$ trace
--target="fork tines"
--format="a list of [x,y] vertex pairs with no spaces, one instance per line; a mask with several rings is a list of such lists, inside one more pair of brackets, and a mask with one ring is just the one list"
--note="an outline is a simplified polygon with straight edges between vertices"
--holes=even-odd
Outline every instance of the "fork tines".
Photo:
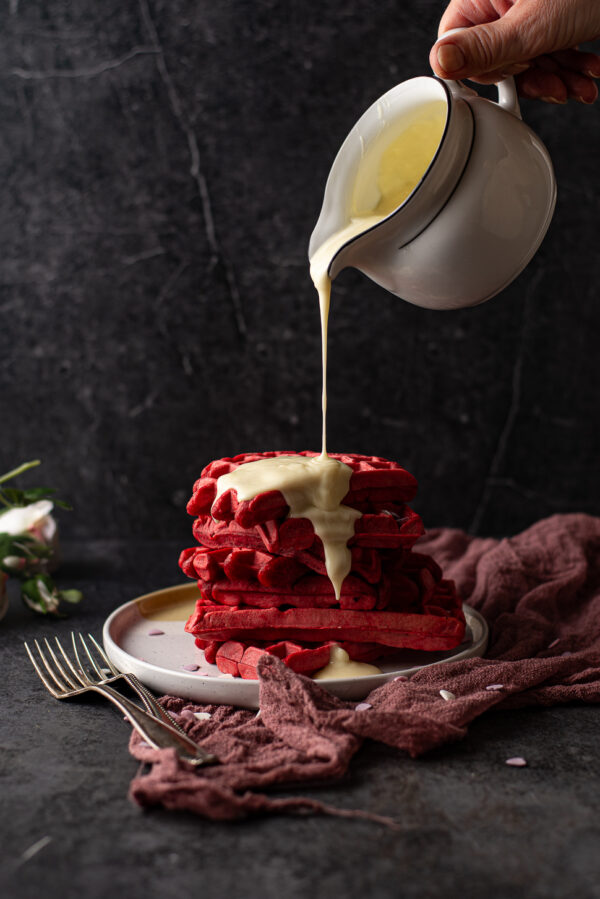
[[43,641],[54,666],[49,661],[36,638],[34,641],[38,656],[49,677],[44,672],[36,660],[27,643],[24,644],[30,659],[38,675],[46,687],[55,697],[60,698],[77,692],[83,688],[90,686],[91,682],[81,664],[77,651],[74,635],[72,635],[77,665],[73,664],[57,637],[55,637],[56,646],[65,664],[64,666],[47,638]]

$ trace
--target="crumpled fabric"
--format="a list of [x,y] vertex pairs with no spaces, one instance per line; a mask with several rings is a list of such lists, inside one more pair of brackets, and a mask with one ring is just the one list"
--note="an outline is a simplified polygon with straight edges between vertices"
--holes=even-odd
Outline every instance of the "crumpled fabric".
[[[361,703],[343,701],[328,693],[319,683],[296,674],[271,655],[259,661],[260,714],[227,706],[201,705],[175,697],[164,697],[164,704],[194,740],[217,755],[221,764],[196,770],[178,758],[173,750],[152,750],[133,732],[129,751],[151,770],[138,774],[131,783],[130,796],[138,805],[190,810],[212,820],[234,820],[256,813],[324,813],[369,818],[394,827],[394,821],[359,810],[335,809],[311,798],[272,795],[275,787],[292,793],[295,786],[340,780],[365,739],[382,742],[416,758],[445,743],[465,737],[469,723],[489,709],[600,701],[600,518],[571,513],[542,520],[519,535],[502,540],[475,538],[455,529],[431,530],[417,545],[441,564],[445,576],[455,580],[463,600],[485,616],[491,631],[486,657],[434,665],[420,670],[408,680],[394,680],[375,690]],[[201,721],[194,715],[201,711],[212,716]],[[439,690],[449,691],[455,698],[444,699]]]

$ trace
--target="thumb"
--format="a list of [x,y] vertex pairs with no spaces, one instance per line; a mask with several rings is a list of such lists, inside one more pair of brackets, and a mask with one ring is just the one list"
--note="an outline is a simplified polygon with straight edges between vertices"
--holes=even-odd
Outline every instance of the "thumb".
[[463,29],[448,36],[439,38],[430,54],[430,64],[437,75],[444,78],[473,77],[504,68],[513,64],[525,62],[537,54],[534,50],[524,46],[523,24],[506,15],[499,20]]

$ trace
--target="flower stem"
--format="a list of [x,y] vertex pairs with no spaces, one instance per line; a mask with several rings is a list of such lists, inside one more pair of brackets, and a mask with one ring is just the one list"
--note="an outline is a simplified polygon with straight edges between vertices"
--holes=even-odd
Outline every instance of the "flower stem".
[[41,460],[31,460],[33,461],[26,462],[14,469],[10,471],[3,475],[0,475],[0,484],[12,479],[13,478],[36,466],[40,465]]

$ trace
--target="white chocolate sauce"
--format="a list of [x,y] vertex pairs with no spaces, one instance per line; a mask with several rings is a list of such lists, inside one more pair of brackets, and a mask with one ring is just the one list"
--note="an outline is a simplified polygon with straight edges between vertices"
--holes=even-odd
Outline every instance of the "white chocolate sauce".
[[352,678],[376,675],[382,673],[381,669],[373,665],[350,660],[349,654],[339,646],[334,644],[330,651],[330,660],[328,664],[313,675],[313,679],[322,680],[344,678],[352,677]]
[[[359,171],[353,194],[351,219],[344,228],[330,236],[310,258],[310,272],[319,296],[322,343],[322,451],[319,457],[283,456],[246,463],[218,479],[217,498],[227,489],[235,489],[239,501],[249,500],[266,491],[280,490],[290,508],[290,517],[306,517],[312,522],[315,532],[323,542],[327,574],[339,599],[343,581],[351,567],[351,555],[346,543],[354,535],[354,523],[361,513],[340,503],[348,490],[351,471],[349,467],[327,455],[326,428],[327,388],[327,337],[331,287],[329,268],[336,253],[348,242],[384,219],[407,199],[425,174],[441,140],[447,116],[446,102],[437,101],[426,105],[406,123],[405,127],[377,157],[377,169],[371,172],[366,165]],[[338,647],[336,666],[358,666],[368,673],[378,673],[379,669],[350,662],[346,654]],[[360,183],[369,185],[370,190],[358,189]],[[333,661],[322,671],[328,671]]]
[[352,471],[348,466],[325,455],[314,457],[291,455],[249,462],[218,478],[216,499],[228,489],[235,489],[239,501],[249,500],[261,493],[276,490],[281,492],[290,508],[289,517],[302,517],[310,520],[316,534],[323,542],[326,570],[334,588],[336,599],[339,599],[342,583],[351,568],[351,554],[347,544],[354,533],[354,523],[361,513],[341,503],[347,492]]
[[310,274],[319,296],[322,342],[322,453],[326,454],[327,362],[327,339],[331,289],[330,266],[335,256],[345,244],[382,221],[406,201],[426,173],[442,138],[447,118],[447,104],[443,101],[435,101],[423,106],[394,140],[379,154],[373,154],[378,163],[375,170],[365,162],[357,177],[353,192],[350,221],[340,230],[329,236],[310,258]]
[[322,454],[326,455],[327,370],[327,344],[331,289],[331,280],[328,270],[332,260],[342,246],[372,226],[383,220],[386,215],[375,215],[352,220],[344,229],[331,235],[318,249],[310,259],[310,274],[318,294],[320,313],[322,345]]
[[159,596],[157,600],[155,597],[148,597],[137,601],[138,610],[143,617],[149,621],[161,622],[174,621],[187,621],[194,610],[196,605],[197,597],[195,594],[192,598],[175,600]]

